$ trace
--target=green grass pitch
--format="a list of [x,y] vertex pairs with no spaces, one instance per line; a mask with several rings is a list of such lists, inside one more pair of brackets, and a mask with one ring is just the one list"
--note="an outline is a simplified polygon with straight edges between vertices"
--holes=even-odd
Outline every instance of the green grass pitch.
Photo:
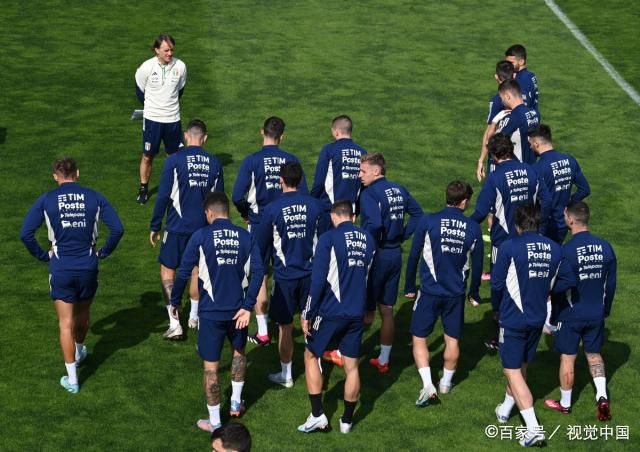
[[[183,120],[200,116],[210,128],[208,149],[223,159],[229,192],[242,157],[260,148],[259,128],[266,116],[279,115],[288,123],[283,148],[297,153],[311,178],[319,149],[329,140],[330,119],[345,112],[354,118],[354,139],[370,151],[383,151],[389,162],[388,178],[405,184],[427,212],[441,208],[445,184],[454,178],[465,178],[479,191],[474,171],[489,97],[495,92],[494,65],[506,47],[517,42],[528,47],[530,68],[539,76],[541,117],[553,128],[556,147],[576,156],[591,184],[592,231],[613,242],[619,261],[619,287],[603,350],[612,404],[612,426],[630,426],[630,440],[568,441],[567,426],[596,424],[593,391],[583,356],[578,359],[572,416],[544,410],[542,399],[558,395],[558,357],[543,339],[529,376],[538,416],[547,431],[561,427],[548,445],[558,449],[638,449],[640,397],[637,324],[640,320],[638,158],[640,110],[541,1],[506,2],[495,0],[408,1],[403,0],[274,2],[248,1],[125,2],[7,1],[0,14],[2,57],[0,139],[2,186],[0,193],[0,325],[0,450],[207,450],[209,437],[195,428],[195,420],[205,416],[201,363],[195,352],[195,333],[182,343],[167,343],[160,338],[167,322],[160,291],[157,251],[148,245],[148,227],[154,200],[142,207],[134,203],[141,146],[140,123],[128,121],[132,109],[137,107],[133,76],[138,65],[152,54],[147,49],[158,32],[169,31],[177,39],[176,56],[186,62],[190,74],[182,104]],[[467,309],[461,359],[452,393],[442,397],[442,404],[417,411],[413,405],[421,383],[412,362],[408,329],[412,305],[400,298],[396,308],[397,328],[390,374],[379,376],[363,361],[378,352],[377,324],[365,333],[361,369],[363,385],[352,434],[338,434],[343,375],[341,369],[327,369],[325,407],[335,430],[328,434],[302,435],[295,430],[309,412],[302,365],[302,338],[297,334],[293,390],[272,387],[265,376],[279,368],[276,347],[248,348],[249,365],[244,394],[249,408],[242,421],[251,429],[256,450],[396,450],[517,448],[515,441],[486,438],[485,427],[496,422],[492,411],[505,393],[499,358],[486,353],[481,342],[491,327],[489,305]],[[82,183],[102,192],[119,212],[127,230],[118,250],[101,265],[100,287],[92,311],[93,323],[87,342],[91,355],[79,374],[82,389],[73,397],[57,385],[64,369],[57,339],[57,322],[48,295],[47,268],[30,257],[18,239],[19,228],[28,208],[42,192],[54,188],[49,163],[60,155],[72,155],[79,162]],[[640,90],[640,8],[638,2],[561,0],[558,4],[631,85]],[[442,331],[439,326],[431,337],[432,367],[440,374],[442,366]],[[229,373],[223,369],[223,413],[228,409]],[[157,186],[163,155],[155,163],[151,187]],[[228,349],[220,362],[225,370],[230,364]],[[515,416],[508,425],[520,425]]]

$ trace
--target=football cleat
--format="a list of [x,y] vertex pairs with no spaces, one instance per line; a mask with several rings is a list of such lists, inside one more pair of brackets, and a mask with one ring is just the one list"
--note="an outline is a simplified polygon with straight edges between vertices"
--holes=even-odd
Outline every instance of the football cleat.
[[441,382],[439,382],[438,387],[438,392],[441,394],[446,394],[450,392],[452,387],[452,384],[448,384],[448,385]]
[[483,274],[482,272],[481,279],[483,281],[490,281],[491,279],[491,274],[488,272],[484,272]]
[[498,404],[495,409],[495,413],[497,421],[502,424],[506,423],[509,419],[509,415],[502,415],[500,410],[502,405],[503,404]]
[[68,376],[63,376],[60,380],[60,384],[64,389],[73,394],[75,394],[79,392],[79,384],[73,384],[69,383],[68,378]]
[[557,411],[563,414],[570,414],[571,412],[571,407],[565,407],[557,400],[548,399],[544,401],[544,405],[549,408],[553,410]]
[[78,366],[87,358],[88,354],[87,348],[83,345],[81,350],[80,353],[76,353],[76,359],[75,363],[77,367]]
[[240,402],[237,402],[233,400],[231,400],[231,404],[229,414],[232,417],[240,417],[246,410],[246,408],[244,400]]
[[219,423],[215,425],[212,424],[209,419],[199,419],[196,424],[198,428],[209,433],[213,433],[216,429],[220,428],[222,424],[220,423]]
[[339,421],[340,427],[340,432],[344,434],[350,433],[353,424],[351,423],[344,423],[342,420],[342,416]]
[[611,416],[609,402],[605,397],[600,397],[597,403],[597,414],[598,420],[602,421],[606,421],[611,420]]
[[480,305],[479,301],[474,298],[470,296],[468,296],[468,302],[471,306],[476,307]]
[[140,188],[137,197],[136,202],[142,205],[146,204],[148,200],[148,190],[141,187]]
[[368,361],[372,366],[376,367],[379,372],[379,373],[384,374],[389,372],[389,363],[381,364],[380,363],[378,358],[372,358]]
[[183,338],[183,332],[182,328],[180,324],[179,323],[176,327],[167,329],[167,330],[164,334],[163,332],[163,337],[164,339],[173,340],[182,340]]
[[188,327],[191,329],[195,329],[199,327],[199,320],[200,319],[196,318],[189,317],[188,322]]
[[343,363],[342,358],[338,351],[339,350],[332,350],[328,351],[325,351],[322,356],[322,360],[333,363],[335,365],[342,367]]
[[324,413],[318,417],[314,417],[311,413],[304,424],[298,426],[298,431],[305,433],[310,433],[314,431],[330,431],[329,423]]
[[431,386],[421,389],[419,396],[415,403],[416,407],[420,408],[435,404],[439,401],[436,389],[433,385],[429,385]]
[[273,373],[268,375],[268,379],[272,382],[276,384],[278,384],[286,388],[291,388],[294,384],[293,379],[287,379],[283,376],[281,372],[276,372],[278,373]]
[[256,333],[256,334],[247,336],[248,341],[260,347],[267,346],[270,344],[270,339],[269,335],[261,336]]
[[545,437],[542,432],[538,432],[534,433],[527,431],[523,436],[523,438],[519,440],[519,444],[524,447],[541,447],[545,446]]
[[499,343],[497,339],[498,338],[491,338],[493,339],[485,340],[484,343],[485,347],[489,350],[499,350]]

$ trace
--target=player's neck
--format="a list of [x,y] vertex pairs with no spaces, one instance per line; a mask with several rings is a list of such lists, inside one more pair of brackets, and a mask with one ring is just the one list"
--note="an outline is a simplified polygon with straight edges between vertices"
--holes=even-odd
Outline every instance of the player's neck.
[[588,230],[588,226],[573,224],[575,225],[570,226],[570,228],[572,235],[575,235],[582,232],[587,232]]
[[296,192],[297,191],[297,187],[289,187],[283,184],[282,187],[282,191],[283,193],[287,193]]
[[553,146],[551,145],[543,145],[545,146],[541,146],[537,149],[537,153],[540,155],[553,150]]
[[268,138],[265,137],[263,140],[263,146],[277,146],[280,144],[280,140],[279,140]]

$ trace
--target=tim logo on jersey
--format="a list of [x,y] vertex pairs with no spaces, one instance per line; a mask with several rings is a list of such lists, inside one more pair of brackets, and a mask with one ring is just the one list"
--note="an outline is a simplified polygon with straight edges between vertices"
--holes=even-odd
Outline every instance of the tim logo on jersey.
[[584,246],[579,247],[576,249],[578,265],[579,279],[581,281],[596,279],[601,279],[603,276],[603,271],[604,257],[602,245],[593,244],[589,244]]
[[263,163],[265,182],[265,186],[267,190],[280,190],[281,188],[279,183],[280,175],[280,170],[281,166],[287,162],[285,157],[279,157],[273,156],[275,157],[263,157]]
[[85,210],[86,206],[85,202],[85,195],[81,193],[68,193],[64,194],[59,194],[57,198],[58,202],[59,215],[61,222],[62,229],[71,228],[83,228],[87,226],[85,214]]
[[402,221],[404,217],[404,198],[400,189],[396,187],[392,187],[384,190],[385,195],[386,195],[389,206],[389,216],[390,220],[395,221]]
[[301,239],[306,237],[307,221],[307,206],[303,204],[293,204],[282,209],[282,216],[286,226],[287,232],[287,237],[290,239]]
[[532,243],[527,243],[528,275],[530,279],[537,278],[547,278],[550,276],[551,250],[551,244],[539,242]]
[[216,261],[219,266],[224,265],[236,265],[238,262],[239,249],[240,245],[239,237],[239,233],[240,232],[228,229],[222,229],[213,231],[213,242],[216,253]]
[[348,231],[344,233],[347,250],[347,261],[348,267],[364,267],[365,263],[364,259],[366,255],[367,243],[367,239],[364,233],[357,231]]

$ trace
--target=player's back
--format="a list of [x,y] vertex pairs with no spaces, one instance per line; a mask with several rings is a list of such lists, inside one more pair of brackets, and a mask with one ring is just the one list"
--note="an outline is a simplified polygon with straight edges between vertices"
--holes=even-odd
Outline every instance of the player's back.
[[536,161],[536,156],[530,146],[528,139],[528,131],[538,126],[540,122],[538,113],[524,104],[520,104],[513,109],[509,114],[499,121],[496,130],[498,133],[502,133],[510,137],[514,147],[514,154],[517,159],[523,163],[534,164]]
[[511,159],[496,165],[496,169],[489,175],[478,199],[478,204],[486,203],[489,196],[495,199],[492,207],[495,218],[490,231],[492,242],[497,245],[507,238],[517,236],[514,220],[515,212],[520,205],[527,204],[534,204],[538,185],[537,173],[530,165]]
[[[259,223],[263,209],[281,193],[280,181],[280,167],[287,162],[299,162],[298,158],[292,154],[281,149],[276,145],[265,145],[259,151],[246,157],[242,162],[234,188],[232,198],[235,205],[243,212],[246,208],[250,222],[254,224]],[[303,178],[298,188],[303,193],[309,193],[303,171]]]
[[295,191],[283,193],[265,208],[259,228],[259,240],[264,254],[272,246],[274,262],[274,277],[279,280],[288,280],[299,279],[310,275],[314,250],[318,237],[327,227],[324,223],[324,217],[322,207],[319,201],[312,196]]
[[200,297],[199,315],[205,318],[224,320],[229,320],[241,307],[245,297],[245,290],[248,285],[249,270],[252,264],[252,237],[246,230],[235,225],[230,220],[218,218],[211,224],[195,232],[189,242],[194,241],[193,245],[198,247],[200,257],[198,267],[201,284],[200,289],[204,292]]
[[[558,226],[564,226],[564,210],[571,200],[576,201],[580,201],[586,197],[590,192],[589,186],[581,171],[576,159],[569,155],[554,150],[550,150],[543,153],[533,167],[541,177],[547,187],[552,199],[552,215],[554,220]],[[572,188],[578,181],[578,190],[572,197]]]
[[[357,227],[349,221],[344,221],[335,228],[328,231],[320,237],[316,250],[316,257],[314,261],[314,272],[319,271],[314,277],[312,273],[312,295],[315,287],[320,284],[324,287],[322,300],[319,309],[319,315],[323,318],[362,318],[366,307],[367,277],[375,249],[373,238],[363,229]],[[316,260],[323,263],[328,262],[328,268],[320,268],[316,270]]]
[[[360,201],[361,224],[363,228],[373,234],[374,227],[378,229],[376,240],[379,247],[390,248],[398,248],[407,237],[404,220],[406,215],[410,215],[409,208],[419,208],[419,206],[410,206],[414,201],[404,187],[385,178],[379,178],[363,190]],[[368,214],[379,210],[381,219]],[[422,216],[422,211],[418,214]]]
[[349,200],[355,206],[361,187],[361,182],[359,178],[360,164],[362,156],[367,154],[366,150],[361,147],[349,138],[343,138],[324,146],[320,153],[314,184],[311,194],[322,201],[325,211],[329,211],[333,203],[340,200]]
[[198,146],[188,146],[188,147],[168,157],[165,162],[153,214],[150,230],[159,231],[162,220],[166,210],[167,219],[165,229],[171,233],[188,235],[207,224],[202,204],[207,194],[213,191],[223,191],[222,165],[218,159]]
[[558,321],[588,321],[604,319],[607,302],[611,302],[608,297],[612,298],[615,287],[616,260],[614,252],[611,246],[607,241],[596,236],[587,231],[583,231],[575,234],[562,248],[562,254],[563,260],[560,273],[558,277],[557,288],[566,288],[565,296],[560,298],[561,303],[558,307],[559,312]]
[[466,271],[471,267],[470,254],[474,247],[482,243],[482,234],[479,224],[464,215],[461,209],[454,207],[448,207],[436,213],[425,215],[416,229],[416,233],[424,234],[424,242],[421,263],[421,290],[427,294],[442,297],[453,297],[464,295],[466,287]]
[[500,299],[500,324],[511,328],[542,327],[546,318],[547,312],[546,304],[553,281],[557,274],[561,256],[561,250],[559,245],[546,237],[534,232],[526,232],[519,236],[506,241],[499,247],[497,259],[492,271],[492,288]]

